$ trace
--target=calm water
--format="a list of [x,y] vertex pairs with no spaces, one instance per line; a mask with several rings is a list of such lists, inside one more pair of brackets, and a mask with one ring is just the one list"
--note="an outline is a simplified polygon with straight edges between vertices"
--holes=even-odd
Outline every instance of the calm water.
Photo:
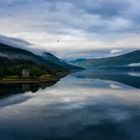
[[[75,73],[77,74],[70,75],[62,79],[58,82],[53,85],[54,86],[48,85],[51,87],[43,86],[39,87],[26,85],[19,86],[1,85],[0,90],[2,94],[2,98],[0,100],[0,140],[79,140],[140,140],[140,75],[136,73],[120,74],[99,74],[93,75],[95,74]],[[21,93],[23,94],[14,94],[14,90],[17,93]],[[7,94],[11,91],[12,94]],[[3,94],[6,93],[6,96]],[[10,91],[8,89],[9,86]]]

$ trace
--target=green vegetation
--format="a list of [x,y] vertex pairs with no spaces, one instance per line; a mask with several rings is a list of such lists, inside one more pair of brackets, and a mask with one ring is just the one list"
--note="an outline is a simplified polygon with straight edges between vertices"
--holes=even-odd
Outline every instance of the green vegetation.
[[18,76],[6,76],[1,80],[18,80],[22,78]]
[[47,80],[58,79],[63,76],[68,74],[70,71],[79,69],[79,68],[66,63],[62,61],[53,55],[49,53],[46,53],[41,55],[37,55],[27,50],[21,49],[22,48],[17,48],[1,43],[0,44],[0,80],[11,80],[15,81],[22,80]]
[[[11,60],[6,57],[0,57],[0,80],[9,81],[14,81],[27,80],[25,81],[30,80],[52,80],[57,79],[56,77],[58,76],[56,72],[56,74],[51,73],[47,70],[45,66],[36,64],[33,61],[16,59]],[[29,71],[29,77],[23,77],[22,73],[23,69],[28,69]]]
[[56,78],[56,76],[55,75],[45,74],[39,77],[40,80],[55,80]]
[[1,79],[1,80],[6,81],[20,81],[27,80],[25,81],[32,80],[41,80],[39,81],[44,80],[44,81],[47,80],[57,80],[56,76],[55,75],[51,75],[46,73],[46,74],[39,76],[41,77],[35,77],[37,78],[33,77],[30,77],[32,76],[25,78],[24,77],[15,75],[16,76],[6,76]]
[[40,66],[31,66],[30,69],[30,74],[32,78],[36,78],[46,73],[46,70]]

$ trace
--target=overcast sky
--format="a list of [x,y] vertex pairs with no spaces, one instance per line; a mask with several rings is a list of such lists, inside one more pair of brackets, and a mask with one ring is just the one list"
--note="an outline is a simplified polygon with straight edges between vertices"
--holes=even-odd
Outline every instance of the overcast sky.
[[62,58],[90,57],[94,57],[110,55],[115,55],[125,51],[136,49],[140,49],[140,0],[0,0],[0,32],[1,38],[8,37],[15,41],[13,38],[15,38],[19,45],[21,40],[21,47],[24,43],[30,47],[50,51],[56,55]]

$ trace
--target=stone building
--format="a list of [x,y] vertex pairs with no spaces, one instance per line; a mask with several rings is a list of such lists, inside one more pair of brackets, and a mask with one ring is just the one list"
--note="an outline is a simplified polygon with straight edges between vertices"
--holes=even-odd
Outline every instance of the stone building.
[[23,78],[27,78],[30,77],[30,73],[29,69],[23,69],[22,72],[22,76]]

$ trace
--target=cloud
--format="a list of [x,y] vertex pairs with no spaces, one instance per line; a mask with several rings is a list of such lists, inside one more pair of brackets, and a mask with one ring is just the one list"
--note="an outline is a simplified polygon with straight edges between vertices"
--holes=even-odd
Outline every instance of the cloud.
[[4,35],[0,35],[0,42],[8,45],[19,46],[23,47],[26,46],[24,47],[28,46],[32,45],[32,44],[24,40],[16,38],[3,36]]
[[37,54],[39,54],[43,51],[39,50],[37,50],[37,49],[32,46],[34,45],[22,39],[15,38],[11,37],[7,37],[7,36],[0,35],[0,43],[6,44],[11,46],[23,49],[29,50]]
[[122,50],[111,50],[110,53],[113,54],[117,54],[122,52]]
[[[137,0],[126,0],[122,1],[112,0],[85,0],[81,1],[69,0],[40,0],[36,1],[30,0],[5,0],[0,3],[0,13],[1,19],[0,34],[12,37],[21,39],[31,43],[33,48],[41,48],[53,52],[60,57],[66,56],[66,54],[71,54],[68,56],[72,56],[72,53],[76,52],[79,50],[78,54],[86,50],[108,49],[112,50],[116,50],[128,48],[140,48],[140,43],[139,39],[140,35],[140,17],[138,13],[140,12],[139,1]],[[60,39],[60,43],[56,42]]]
[[140,67],[140,63],[132,63],[127,66],[131,67]]

